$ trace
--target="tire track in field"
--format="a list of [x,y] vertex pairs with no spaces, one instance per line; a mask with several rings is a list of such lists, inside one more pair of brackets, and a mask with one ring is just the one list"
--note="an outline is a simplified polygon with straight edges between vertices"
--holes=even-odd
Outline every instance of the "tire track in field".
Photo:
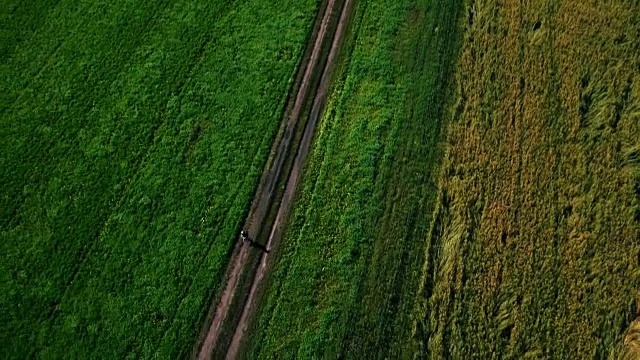
[[[316,129],[316,125],[322,111],[331,80],[331,75],[341,43],[353,0],[345,0],[342,6],[339,21],[336,28],[327,60],[313,104],[312,110],[290,174],[284,194],[266,246],[270,248],[276,245],[282,233],[291,204],[295,193],[302,169]],[[243,309],[242,316],[237,326],[230,346],[227,352],[226,359],[236,359],[248,325],[254,312],[257,298],[257,293],[266,272],[269,258],[266,254],[263,254],[256,274],[253,280],[250,292]]]
[[[330,83],[331,73],[338,52],[350,9],[353,0],[328,0],[315,35],[310,41],[313,45],[307,64],[300,67],[305,69],[291,110],[285,118],[281,137],[274,142],[274,158],[267,166],[254,200],[245,227],[253,237],[263,230],[269,230],[267,249],[276,246],[295,192],[302,168],[311,143]],[[269,256],[265,253],[261,253],[259,266],[250,277],[251,288],[248,295],[243,292],[241,282],[244,267],[250,266],[249,248],[239,242],[227,270],[227,282],[220,296],[214,311],[194,350],[193,357],[200,359],[210,359],[215,348],[221,346],[221,334],[225,326],[234,330],[230,345],[226,350],[228,359],[236,359],[246,329],[255,307],[256,295],[266,272]],[[319,70],[321,78],[313,99],[313,105],[301,140],[297,149],[292,148],[298,123],[302,120],[305,107],[312,91],[313,78]],[[234,299],[237,295],[245,297],[241,304],[242,314],[240,320],[226,324]],[[286,182],[286,187],[281,199],[277,199],[278,186],[287,174],[283,174],[285,162],[296,151],[295,157]],[[269,224],[269,210],[280,201],[275,221]],[[331,18],[339,12],[341,17],[334,29],[330,29]],[[327,56],[322,50],[330,35],[331,47]]]

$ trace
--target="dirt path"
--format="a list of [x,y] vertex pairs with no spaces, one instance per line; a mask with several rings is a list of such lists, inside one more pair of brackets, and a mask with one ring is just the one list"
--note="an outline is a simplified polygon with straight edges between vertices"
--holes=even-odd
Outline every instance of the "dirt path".
[[[309,149],[330,81],[330,74],[337,54],[347,18],[347,10],[353,0],[345,0],[335,32],[331,34],[330,26],[332,15],[337,14],[337,3],[343,4],[340,0],[328,0],[314,38],[312,38],[313,46],[298,88],[293,105],[288,112],[281,137],[274,142],[273,159],[266,167],[245,225],[251,235],[258,234],[267,226],[269,210],[277,199],[277,186],[286,174],[285,164],[287,157],[293,154],[292,144],[295,140],[296,129],[312,89],[314,74],[322,70],[320,83],[316,93],[310,115],[297,151],[275,221],[270,229],[266,247],[270,248],[276,245],[293,196],[306,155]],[[227,352],[227,359],[235,359],[256,299],[256,293],[264,276],[269,258],[268,254],[262,253],[260,263],[251,281],[251,289],[242,307],[242,316],[237,324],[228,324],[229,316],[235,297],[242,296],[242,275],[249,261],[249,253],[256,250],[239,243],[235,249],[227,271],[227,282],[219,298],[214,312],[210,313],[207,324],[194,350],[193,356],[199,359],[209,359],[220,338],[224,326],[235,326],[235,331]],[[318,68],[324,63],[322,48],[331,35],[331,47],[323,70]]]
[[[352,0],[345,0],[326,64],[307,125],[284,193],[280,206],[267,243],[267,248],[274,247],[282,232],[284,223],[295,193],[303,165],[316,129],[316,125],[322,110],[330,83],[332,70],[337,56]],[[265,254],[262,258],[252,284],[251,289],[243,310],[242,316],[238,324],[227,353],[226,359],[236,359],[241,342],[242,343],[248,322],[253,312],[256,299],[256,293],[261,284],[267,269],[269,257]]]

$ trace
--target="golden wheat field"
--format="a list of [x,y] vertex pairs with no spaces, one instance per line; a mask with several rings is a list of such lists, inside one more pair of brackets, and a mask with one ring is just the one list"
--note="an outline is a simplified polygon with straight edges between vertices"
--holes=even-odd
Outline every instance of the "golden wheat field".
[[638,321],[634,333],[629,325],[639,314],[640,288],[640,53],[640,7],[638,1],[512,1],[480,0],[469,3],[464,20],[464,36],[455,83],[456,90],[439,184],[438,202],[428,240],[414,335],[421,352],[432,358],[460,358],[466,355],[482,358],[638,358]]

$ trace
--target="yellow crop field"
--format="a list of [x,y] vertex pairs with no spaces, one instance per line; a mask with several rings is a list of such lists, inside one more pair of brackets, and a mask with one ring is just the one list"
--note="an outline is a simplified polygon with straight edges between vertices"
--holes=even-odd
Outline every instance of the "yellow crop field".
[[640,297],[640,79],[640,7],[637,1],[583,1],[579,2],[478,0],[468,4],[465,21],[465,31],[456,78],[456,99],[452,109],[435,213],[427,244],[414,335],[421,352],[433,358],[459,358],[466,355],[483,358],[614,358],[625,353],[630,359],[639,339],[626,329],[637,316]]

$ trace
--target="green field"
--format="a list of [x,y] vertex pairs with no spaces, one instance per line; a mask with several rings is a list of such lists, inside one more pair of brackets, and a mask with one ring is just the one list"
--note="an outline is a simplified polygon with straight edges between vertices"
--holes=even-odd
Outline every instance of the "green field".
[[265,305],[251,337],[250,358],[265,357],[334,358],[340,354],[356,354],[360,358],[408,356],[411,323],[410,316],[420,274],[422,250],[435,195],[435,169],[439,158],[448,83],[457,51],[459,2],[431,1],[363,1],[358,1],[337,79],[312,151],[291,224],[285,236],[280,260],[273,270],[270,287],[264,298]]
[[24,358],[28,355],[47,358],[184,357],[190,353],[213,295],[219,286],[236,233],[245,216],[279,124],[286,98],[315,16],[316,1],[139,1],[11,1],[0,3],[0,84],[0,166],[1,170],[0,243],[0,347],[5,358]]

